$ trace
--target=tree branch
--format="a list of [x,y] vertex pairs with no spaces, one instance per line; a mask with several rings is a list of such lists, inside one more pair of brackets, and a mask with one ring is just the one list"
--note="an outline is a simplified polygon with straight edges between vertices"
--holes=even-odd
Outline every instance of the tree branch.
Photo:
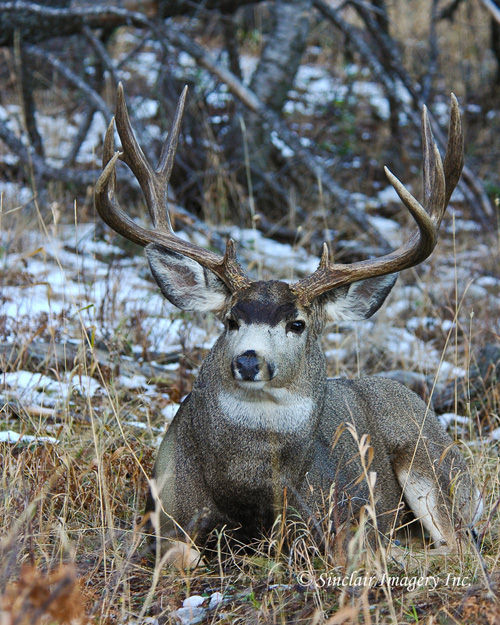
[[363,231],[372,233],[382,249],[387,250],[391,247],[384,237],[371,225],[363,211],[356,208],[349,192],[338,185],[327,171],[319,158],[313,153],[302,145],[298,136],[286,126],[277,113],[264,106],[257,96],[227,69],[220,65],[197,43],[182,33],[168,28],[167,37],[172,44],[182,49],[195,59],[199,65],[203,67],[219,78],[238,99],[249,109],[260,116],[263,121],[294,151],[295,157],[312,175],[315,179],[320,178],[324,188],[328,191],[349,218],[359,226]]
[[58,8],[47,7],[36,3],[17,1],[1,3],[0,8],[0,46],[12,46],[15,32],[19,30],[22,42],[36,43],[56,36],[63,37],[80,33],[84,25],[92,28],[114,28],[125,25],[131,25],[143,28],[149,24],[149,20],[143,14],[116,7],[102,8],[104,7]]
[[[343,32],[344,32],[363,59],[367,64],[375,77],[383,86],[386,92],[392,92],[394,96],[399,98],[401,106],[406,112],[414,127],[420,129],[421,122],[420,113],[423,102],[418,88],[404,70],[401,62],[391,64],[395,69],[396,75],[399,80],[399,85],[406,88],[413,101],[413,108],[409,108],[398,94],[396,87],[397,83],[389,76],[368,45],[353,26],[341,18],[338,11],[323,0],[313,0],[314,6]],[[495,211],[481,183],[475,174],[465,165],[458,185],[478,220],[484,225],[489,227],[495,215]],[[434,135],[439,146],[443,149],[446,144],[446,137],[429,111],[429,116],[433,122]],[[400,58],[396,48],[393,43],[395,58]]]
[[484,6],[490,13],[492,17],[496,22],[500,24],[500,7],[492,0],[481,0],[481,1]]

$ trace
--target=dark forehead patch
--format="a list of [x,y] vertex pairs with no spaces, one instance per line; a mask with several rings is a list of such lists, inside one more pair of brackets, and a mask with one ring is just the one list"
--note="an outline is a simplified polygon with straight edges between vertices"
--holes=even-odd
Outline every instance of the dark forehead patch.
[[284,319],[292,319],[297,317],[298,313],[296,302],[296,298],[287,284],[279,281],[260,281],[253,283],[247,288],[238,293],[237,300],[231,310],[231,312],[234,316],[248,324],[253,323],[263,323],[274,326]]

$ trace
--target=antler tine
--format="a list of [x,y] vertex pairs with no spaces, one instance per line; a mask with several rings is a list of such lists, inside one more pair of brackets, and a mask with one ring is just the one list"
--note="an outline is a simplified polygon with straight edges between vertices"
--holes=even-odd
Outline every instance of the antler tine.
[[167,210],[166,193],[168,181],[154,171],[144,154],[135,136],[130,120],[122,83],[120,82],[117,89],[116,124],[123,148],[123,154],[121,158],[131,169],[139,183],[144,194],[149,213],[155,227],[162,230],[172,230]]
[[168,139],[163,145],[156,173],[162,176],[167,181],[169,180],[173,166],[181,127],[181,123],[184,111],[186,98],[188,89],[187,84],[183,89],[178,101],[172,126],[168,135]]
[[387,178],[414,219],[419,228],[397,250],[376,259],[371,259],[347,265],[329,263],[327,248],[324,247],[319,267],[314,273],[293,285],[292,290],[297,293],[304,303],[308,303],[326,291],[364,279],[394,273],[413,266],[421,262],[430,255],[437,242],[438,230],[449,200],[460,176],[463,165],[463,138],[458,103],[455,96],[451,93],[451,109],[447,148],[444,166],[433,136],[425,105],[422,114],[423,172],[424,208],[387,167],[384,168]]
[[445,205],[447,205],[460,177],[464,164],[464,141],[459,107],[457,99],[454,93],[451,93],[451,102],[450,119],[448,133],[448,143],[445,156],[444,165],[444,172],[446,183]]
[[440,210],[443,206],[443,202],[445,190],[444,174],[441,157],[434,141],[433,136],[428,117],[428,110],[424,104],[422,111],[422,135],[423,157],[423,190],[424,204],[432,218],[438,219]]
[[[223,257],[177,237],[173,232],[168,215],[166,200],[168,182],[173,165],[187,89],[184,89],[178,104],[172,128],[169,137],[162,150],[157,170],[152,169],[137,141],[130,123],[122,85],[118,86],[116,114],[109,124],[105,137],[103,152],[103,170],[96,183],[94,195],[96,209],[104,221],[117,232],[137,244],[145,246],[151,243],[157,243],[169,250],[183,255],[196,261],[213,272],[224,282],[231,292],[235,292],[249,285],[250,281],[245,275],[236,258],[234,243],[231,239],[227,241],[225,253]],[[155,229],[144,228],[136,223],[121,209],[114,194],[116,182],[115,168],[118,159],[124,161],[130,168],[138,180],[145,195],[148,207]],[[123,152],[114,150],[114,119],[122,142]]]
[[[113,116],[110,122],[106,131],[103,148],[103,167],[106,167],[109,162],[113,158],[115,154],[114,143],[114,133],[115,121]],[[116,184],[116,177],[114,167],[112,167],[112,174],[109,178],[109,182],[110,188],[114,191]],[[114,163],[121,153],[118,152],[114,161]]]

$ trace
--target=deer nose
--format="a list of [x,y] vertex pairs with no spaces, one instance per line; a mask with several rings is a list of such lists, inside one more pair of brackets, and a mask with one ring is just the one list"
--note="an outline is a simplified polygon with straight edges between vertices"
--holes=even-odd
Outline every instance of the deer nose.
[[233,359],[232,364],[233,378],[247,381],[251,381],[255,380],[260,370],[260,361],[255,351],[253,350],[248,350]]

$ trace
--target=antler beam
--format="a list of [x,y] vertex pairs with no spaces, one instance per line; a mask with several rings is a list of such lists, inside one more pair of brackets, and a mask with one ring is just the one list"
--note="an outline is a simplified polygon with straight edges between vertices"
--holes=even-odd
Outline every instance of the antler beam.
[[329,259],[328,246],[324,244],[319,268],[311,275],[297,282],[291,287],[304,303],[309,303],[326,291],[364,279],[397,272],[416,265],[428,257],[436,245],[438,230],[451,195],[459,179],[463,166],[463,136],[457,98],[451,93],[451,108],[447,151],[443,165],[438,149],[434,140],[427,113],[427,108],[423,106],[422,119],[424,208],[411,194],[391,171],[385,166],[386,176],[415,220],[418,228],[401,247],[390,253],[379,258],[365,260],[347,265],[330,263]]
[[[172,126],[167,139],[163,146],[157,168],[153,169],[144,154],[134,134],[129,117],[122,84],[120,83],[117,90],[117,101],[115,117],[111,121],[105,136],[103,154],[103,170],[96,184],[94,195],[96,209],[104,221],[115,231],[137,244],[144,246],[155,243],[194,260],[213,272],[224,282],[231,292],[235,292],[249,285],[250,281],[246,276],[236,259],[234,242],[230,239],[227,243],[224,257],[178,238],[173,231],[168,210],[167,195],[168,184],[174,161],[180,130],[180,126],[188,87],[185,87],[180,97]],[[115,196],[116,177],[115,172],[117,159],[127,164],[137,179],[144,194],[154,229],[143,228],[135,222],[122,210]],[[122,145],[122,151],[114,151],[114,127],[115,123]]]

